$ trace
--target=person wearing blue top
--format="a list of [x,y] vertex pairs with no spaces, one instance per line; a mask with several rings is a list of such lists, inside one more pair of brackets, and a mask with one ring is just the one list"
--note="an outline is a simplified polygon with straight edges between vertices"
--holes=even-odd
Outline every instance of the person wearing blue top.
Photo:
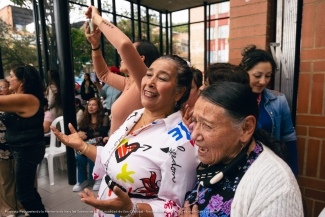
[[111,111],[111,107],[112,105],[115,101],[121,94],[121,91],[118,90],[112,87],[107,84],[103,84],[105,85],[101,88],[100,95],[104,100],[103,104],[105,109],[108,114],[106,115],[110,115]]
[[244,68],[248,72],[250,79],[250,85],[254,93],[257,93],[257,100],[259,104],[260,114],[257,124],[257,127],[263,129],[277,139],[285,143],[287,150],[287,154],[286,161],[297,178],[298,175],[298,165],[296,139],[297,139],[294,127],[292,122],[290,110],[287,100],[284,94],[274,90],[270,90],[266,88],[270,81],[273,73],[275,73],[276,68],[276,64],[271,55],[267,52],[261,49],[257,49],[255,45],[249,45],[243,49],[242,54],[243,57],[240,66]]

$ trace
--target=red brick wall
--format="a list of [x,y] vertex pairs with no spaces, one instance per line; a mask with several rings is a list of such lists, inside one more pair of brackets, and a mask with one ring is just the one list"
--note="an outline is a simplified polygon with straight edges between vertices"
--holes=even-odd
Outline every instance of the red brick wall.
[[[298,180],[307,208],[307,217],[317,217],[321,211],[325,206],[325,83],[325,0],[303,0],[303,6],[301,52],[300,56],[301,60],[299,77],[297,114],[296,125],[299,167],[300,171]],[[262,48],[268,49],[268,44],[272,39],[273,22],[272,18],[274,11],[273,12],[272,0],[230,0],[230,16],[229,61],[234,64],[238,64],[241,58],[240,51],[245,45],[253,43]]]
[[303,6],[302,29],[301,52],[300,57],[301,59],[298,92],[298,99],[296,128],[298,137],[298,152],[300,173],[299,174],[298,182],[301,188],[303,196],[306,201],[308,216],[313,217],[317,217],[321,211],[325,206],[325,88],[324,84],[325,76],[325,0],[303,0]]
[[273,0],[251,0],[247,1],[243,0],[230,0],[230,24],[229,47],[229,62],[235,64],[239,64],[242,57],[241,52],[242,48],[249,44],[254,44],[263,49],[268,49],[268,45],[271,39],[271,35],[272,26],[273,22],[271,18],[273,13]]

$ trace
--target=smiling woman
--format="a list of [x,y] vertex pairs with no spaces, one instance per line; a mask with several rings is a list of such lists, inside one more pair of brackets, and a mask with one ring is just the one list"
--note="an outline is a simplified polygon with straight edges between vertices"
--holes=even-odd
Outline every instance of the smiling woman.
[[112,216],[116,213],[122,213],[129,216],[176,216],[178,211],[183,204],[185,193],[193,187],[195,180],[195,169],[198,165],[197,156],[197,150],[190,140],[190,133],[182,121],[180,106],[187,101],[191,89],[192,73],[188,65],[182,58],[172,55],[166,55],[153,62],[142,79],[140,92],[143,109],[133,111],[118,130],[111,135],[105,147],[93,147],[83,142],[70,124],[71,136],[64,135],[55,129],[52,129],[59,140],[95,161],[95,166],[93,174],[95,180],[103,178],[97,198],[87,189],[81,195],[82,201],[95,207],[95,215],[106,216]]
[[263,50],[257,49],[255,45],[250,45],[245,47],[242,52],[243,58],[240,64],[248,73],[250,78],[250,85],[254,93],[257,93],[257,100],[259,104],[260,116],[257,121],[257,127],[263,129],[274,137],[285,143],[288,153],[286,161],[297,178],[298,174],[298,161],[297,157],[296,134],[292,122],[290,110],[285,95],[274,90],[270,90],[266,88],[270,81],[272,76],[275,72],[276,66],[275,62],[270,54]]

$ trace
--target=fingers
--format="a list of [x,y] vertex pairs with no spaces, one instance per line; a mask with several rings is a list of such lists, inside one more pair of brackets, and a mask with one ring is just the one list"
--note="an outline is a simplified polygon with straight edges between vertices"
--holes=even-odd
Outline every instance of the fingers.
[[115,186],[113,190],[113,191],[116,195],[117,196],[123,200],[123,199],[128,198],[129,198],[128,194],[122,190],[117,186]]
[[192,209],[192,217],[196,216],[200,216],[199,215],[198,205],[195,204]]
[[69,123],[68,126],[71,133],[72,134],[77,132],[71,123]]
[[62,142],[62,141],[64,134],[63,134],[53,126],[50,126],[50,127],[54,134],[58,139],[58,140]]

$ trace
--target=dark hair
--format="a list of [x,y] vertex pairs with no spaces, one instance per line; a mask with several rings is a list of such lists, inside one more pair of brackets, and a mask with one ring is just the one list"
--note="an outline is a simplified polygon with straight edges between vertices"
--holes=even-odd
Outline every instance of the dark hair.
[[273,58],[269,53],[264,50],[260,49],[257,49],[256,45],[248,45],[242,50],[241,54],[243,57],[239,66],[240,66],[247,71],[248,71],[254,67],[257,64],[261,62],[268,62],[271,64],[272,68],[272,73],[275,73],[276,69],[276,64]]
[[148,67],[157,59],[161,56],[158,50],[155,45],[150,42],[146,40],[140,40],[134,43],[136,43],[136,49],[139,54],[139,55],[143,56],[141,55],[145,56],[144,64]]
[[192,71],[193,79],[194,82],[197,88],[197,89],[201,87],[202,85],[203,74],[202,73],[200,70],[193,67],[190,67],[191,71]]
[[80,105],[77,107],[83,111],[85,110],[84,106],[82,105],[80,99],[79,98],[75,98],[75,103]]
[[[226,82],[222,81],[211,85],[203,90],[199,96],[207,100],[212,103],[225,109],[225,115],[231,119],[234,124],[240,124],[246,117],[250,115],[254,116],[257,122],[259,115],[259,109],[258,104],[256,98],[256,94],[252,92],[251,88],[247,85],[242,84],[234,82]],[[283,143],[275,138],[271,138],[271,136],[263,130],[255,128],[254,132],[253,137],[267,146],[279,156],[283,159],[285,159],[285,147]]]
[[220,81],[224,81],[235,82],[249,85],[249,76],[247,72],[240,67],[227,63],[217,63],[210,65],[205,74],[205,81],[208,81],[210,85]]
[[38,72],[33,66],[27,65],[18,65],[11,67],[11,71],[14,73],[18,80],[22,82],[22,88],[24,93],[27,94],[31,94],[38,98],[41,104],[44,97],[43,90],[43,85],[42,80]]
[[[92,97],[94,98],[89,99],[88,103],[93,100],[96,101],[96,102],[98,106],[98,110],[96,116],[96,120],[97,120],[95,129],[99,129],[103,124],[104,114],[104,109],[102,103],[99,98]],[[88,111],[88,106],[86,106],[86,107],[79,125],[80,129],[88,129],[90,124],[91,124],[91,116],[89,112]]]
[[[88,76],[89,86],[91,85],[95,85],[94,84],[91,79],[90,73],[85,73],[83,74]],[[86,81],[84,78],[81,85],[82,87],[85,83]]]
[[46,106],[46,110],[48,110],[48,102],[47,98],[44,97],[42,100],[43,107],[44,106]]
[[54,85],[56,87],[57,91],[54,96],[55,100],[55,103],[60,106],[62,105],[61,93],[60,80],[59,72],[57,70],[51,69],[52,70],[48,70],[48,88],[50,88],[50,85]]
[[192,80],[193,76],[190,68],[185,60],[180,57],[176,55],[165,55],[159,58],[160,59],[169,60],[173,62],[174,62],[176,71],[176,88],[179,88],[186,87],[186,89],[182,96],[177,102],[175,106],[175,111],[176,111],[180,110],[181,106],[187,101],[190,93]]

